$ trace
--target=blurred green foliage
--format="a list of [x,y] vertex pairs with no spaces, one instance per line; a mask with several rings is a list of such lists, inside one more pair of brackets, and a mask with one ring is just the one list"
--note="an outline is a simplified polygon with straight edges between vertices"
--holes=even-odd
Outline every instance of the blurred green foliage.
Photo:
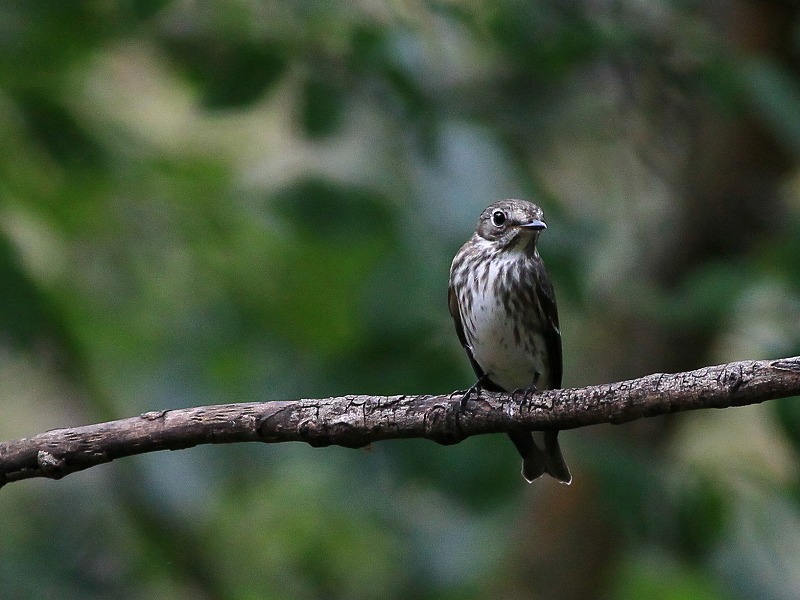
[[[4,439],[157,409],[212,403],[365,393],[444,392],[473,383],[445,306],[448,263],[486,204],[499,197],[524,196],[542,203],[550,226],[540,249],[555,279],[563,326],[567,386],[731,360],[800,354],[799,12],[780,2],[759,21],[713,3],[452,2],[372,3],[214,1],[26,2],[0,5],[0,430]],[[415,439],[378,444],[362,451],[296,445],[213,447],[127,459],[57,481],[10,484],[0,493],[0,596],[11,598],[537,598],[790,599],[800,595],[800,416],[795,398],[762,406],[567,433],[562,436],[577,480],[569,490],[547,481],[523,485],[513,449],[501,435],[472,439],[450,448]]]

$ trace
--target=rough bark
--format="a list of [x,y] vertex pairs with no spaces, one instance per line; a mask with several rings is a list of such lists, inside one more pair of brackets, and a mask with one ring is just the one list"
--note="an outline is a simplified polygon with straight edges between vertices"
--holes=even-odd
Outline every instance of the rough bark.
[[473,394],[462,410],[459,393],[448,395],[348,396],[327,398],[228,404],[150,412],[134,417],[87,426],[53,430],[28,438],[0,443],[0,484],[33,477],[56,478],[122,457],[160,450],[189,448],[200,444],[257,441],[269,443],[300,441],[316,446],[338,445],[357,448],[383,439],[424,437],[443,444],[452,444],[474,435],[503,432],[510,428],[535,429],[567,429],[602,423],[622,423],[641,418],[687,410],[740,406],[800,394],[800,356],[769,361],[744,361],[673,374],[656,374],[638,379],[582,388],[511,394],[482,391]]

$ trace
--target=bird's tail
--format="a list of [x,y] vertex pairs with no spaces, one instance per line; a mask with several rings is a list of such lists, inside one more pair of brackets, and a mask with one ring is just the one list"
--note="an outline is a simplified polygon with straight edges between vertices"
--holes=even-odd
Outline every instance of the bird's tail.
[[557,437],[558,431],[546,431],[544,441],[544,450],[540,449],[530,432],[509,432],[509,436],[522,457],[522,474],[526,481],[530,483],[546,473],[562,483],[571,484],[572,477],[561,452]]
[[558,440],[558,431],[550,430],[545,431],[544,438],[545,471],[554,478],[560,482],[569,485],[572,480],[572,476],[568,467],[563,457]]

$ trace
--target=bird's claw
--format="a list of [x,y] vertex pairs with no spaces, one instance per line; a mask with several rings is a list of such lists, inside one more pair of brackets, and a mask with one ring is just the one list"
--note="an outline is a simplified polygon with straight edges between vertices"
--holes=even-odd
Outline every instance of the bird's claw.
[[529,403],[534,395],[538,394],[538,384],[540,377],[540,373],[536,372],[534,376],[533,380],[530,386],[523,388],[518,388],[511,392],[512,399],[516,400],[517,395],[521,392],[523,396],[522,399],[522,403]]
[[459,404],[460,410],[463,411],[466,409],[467,403],[469,399],[473,392],[477,391],[478,387],[478,383],[471,385],[471,387],[467,389],[461,397]]
[[518,388],[511,392],[512,399],[516,401],[519,394],[523,394],[520,403],[525,404],[530,403],[531,399],[538,393],[538,389],[534,382],[531,386],[523,388]]
[[486,375],[483,375],[469,388],[465,391],[460,400],[459,406],[461,411],[465,411],[467,403],[471,395],[479,390],[486,379]]
[[463,392],[456,390],[448,394],[448,400],[453,401],[454,397],[460,394],[459,403],[459,408],[463,411],[470,395],[473,390],[473,387],[471,387]]

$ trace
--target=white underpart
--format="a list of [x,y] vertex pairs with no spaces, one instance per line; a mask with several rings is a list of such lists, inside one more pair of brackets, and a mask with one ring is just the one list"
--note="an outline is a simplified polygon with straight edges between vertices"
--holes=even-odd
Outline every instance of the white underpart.
[[[538,389],[546,389],[549,385],[543,363],[544,354],[546,350],[545,339],[539,332],[533,333],[533,345],[530,339],[530,332],[517,343],[515,339],[513,323],[509,319],[493,284],[504,267],[525,258],[521,251],[511,250],[489,262],[488,284],[473,297],[471,310],[466,310],[466,304],[460,300],[461,315],[466,337],[475,360],[492,381],[507,391],[530,387],[539,372]],[[537,310],[536,306],[531,306],[529,310]]]

